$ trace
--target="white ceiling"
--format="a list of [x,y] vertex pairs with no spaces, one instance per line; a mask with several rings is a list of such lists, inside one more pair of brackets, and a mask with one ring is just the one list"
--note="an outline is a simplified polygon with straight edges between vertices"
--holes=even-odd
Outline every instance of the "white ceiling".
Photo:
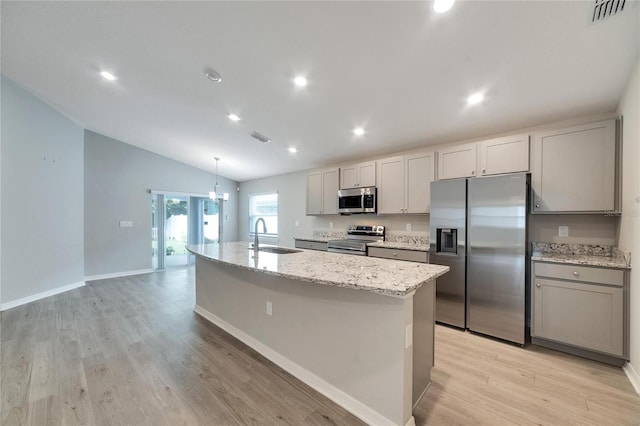
[[[614,111],[639,56],[640,8],[637,3],[627,0],[624,12],[594,25],[589,22],[593,1],[458,1],[446,15],[433,13],[430,2],[345,2],[1,2],[1,71],[85,128],[209,171],[215,171],[214,156],[220,156],[220,175],[241,181],[429,145],[488,135],[567,118]],[[486,91],[486,102],[473,108],[465,105],[465,98],[475,91]],[[206,68],[216,69],[224,78],[218,85],[203,76]],[[304,89],[296,88],[291,81],[298,73],[306,75],[310,84]],[[264,145],[247,135],[253,129],[273,139]],[[107,68],[120,78],[114,83],[102,79],[98,72]],[[364,137],[354,137],[351,129],[359,125],[367,128]],[[243,119],[234,124],[226,116],[232,111]],[[289,145],[299,148],[297,155],[286,152]]]

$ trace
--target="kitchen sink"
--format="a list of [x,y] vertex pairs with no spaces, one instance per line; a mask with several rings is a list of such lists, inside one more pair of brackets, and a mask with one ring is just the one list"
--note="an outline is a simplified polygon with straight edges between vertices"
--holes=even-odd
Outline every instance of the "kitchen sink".
[[[288,254],[302,252],[302,250],[293,249],[281,247],[277,247],[267,246],[265,247],[259,247],[258,251],[271,253],[282,254]],[[248,249],[253,250],[252,246]]]

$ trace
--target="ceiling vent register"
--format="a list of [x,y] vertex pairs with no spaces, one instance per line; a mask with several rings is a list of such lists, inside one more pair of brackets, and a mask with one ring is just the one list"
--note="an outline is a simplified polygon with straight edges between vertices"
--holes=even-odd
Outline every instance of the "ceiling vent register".
[[254,138],[258,140],[263,143],[267,143],[271,141],[269,138],[255,131],[252,131],[249,135]]
[[626,0],[595,0],[593,12],[591,18],[591,22],[594,23],[601,21],[613,16],[617,13],[622,12],[625,6]]

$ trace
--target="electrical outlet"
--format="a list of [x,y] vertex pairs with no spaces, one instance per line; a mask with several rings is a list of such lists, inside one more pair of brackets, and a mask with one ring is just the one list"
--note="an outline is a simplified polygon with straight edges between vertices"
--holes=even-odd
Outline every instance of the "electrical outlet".
[[272,302],[268,301],[266,303],[266,313],[268,316],[272,316]]
[[299,227],[299,222],[297,219],[295,222],[295,227]]
[[561,237],[568,237],[569,235],[569,227],[567,226],[559,226],[558,229],[558,236]]
[[133,222],[131,221],[120,221],[119,224],[120,227],[123,228],[129,228],[133,226]]
[[412,229],[412,225],[411,223],[407,223],[406,226],[406,231],[411,231]]
[[332,230],[333,226],[333,222],[329,222],[329,228],[331,228]]
[[406,326],[405,333],[405,348],[407,348],[411,347],[413,339],[413,326],[414,325],[410,324]]

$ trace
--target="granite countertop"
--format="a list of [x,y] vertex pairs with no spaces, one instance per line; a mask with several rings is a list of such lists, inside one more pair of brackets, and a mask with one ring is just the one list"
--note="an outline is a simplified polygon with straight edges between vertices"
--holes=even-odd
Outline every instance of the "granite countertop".
[[584,254],[568,254],[544,252],[533,252],[531,259],[535,261],[539,261],[555,263],[568,264],[614,268],[626,269],[630,269],[629,264],[623,256],[603,256]]
[[283,255],[265,252],[260,252],[256,257],[248,242],[231,242],[218,244],[188,245],[187,250],[206,259],[236,267],[296,280],[368,291],[389,296],[406,296],[427,282],[440,276],[449,271],[449,267],[438,265],[396,261],[391,259],[384,259],[308,250]]
[[375,247],[395,249],[405,250],[422,251],[429,252],[429,244],[413,243],[402,242],[394,241],[383,241],[381,242],[374,242],[366,244],[369,247]]

